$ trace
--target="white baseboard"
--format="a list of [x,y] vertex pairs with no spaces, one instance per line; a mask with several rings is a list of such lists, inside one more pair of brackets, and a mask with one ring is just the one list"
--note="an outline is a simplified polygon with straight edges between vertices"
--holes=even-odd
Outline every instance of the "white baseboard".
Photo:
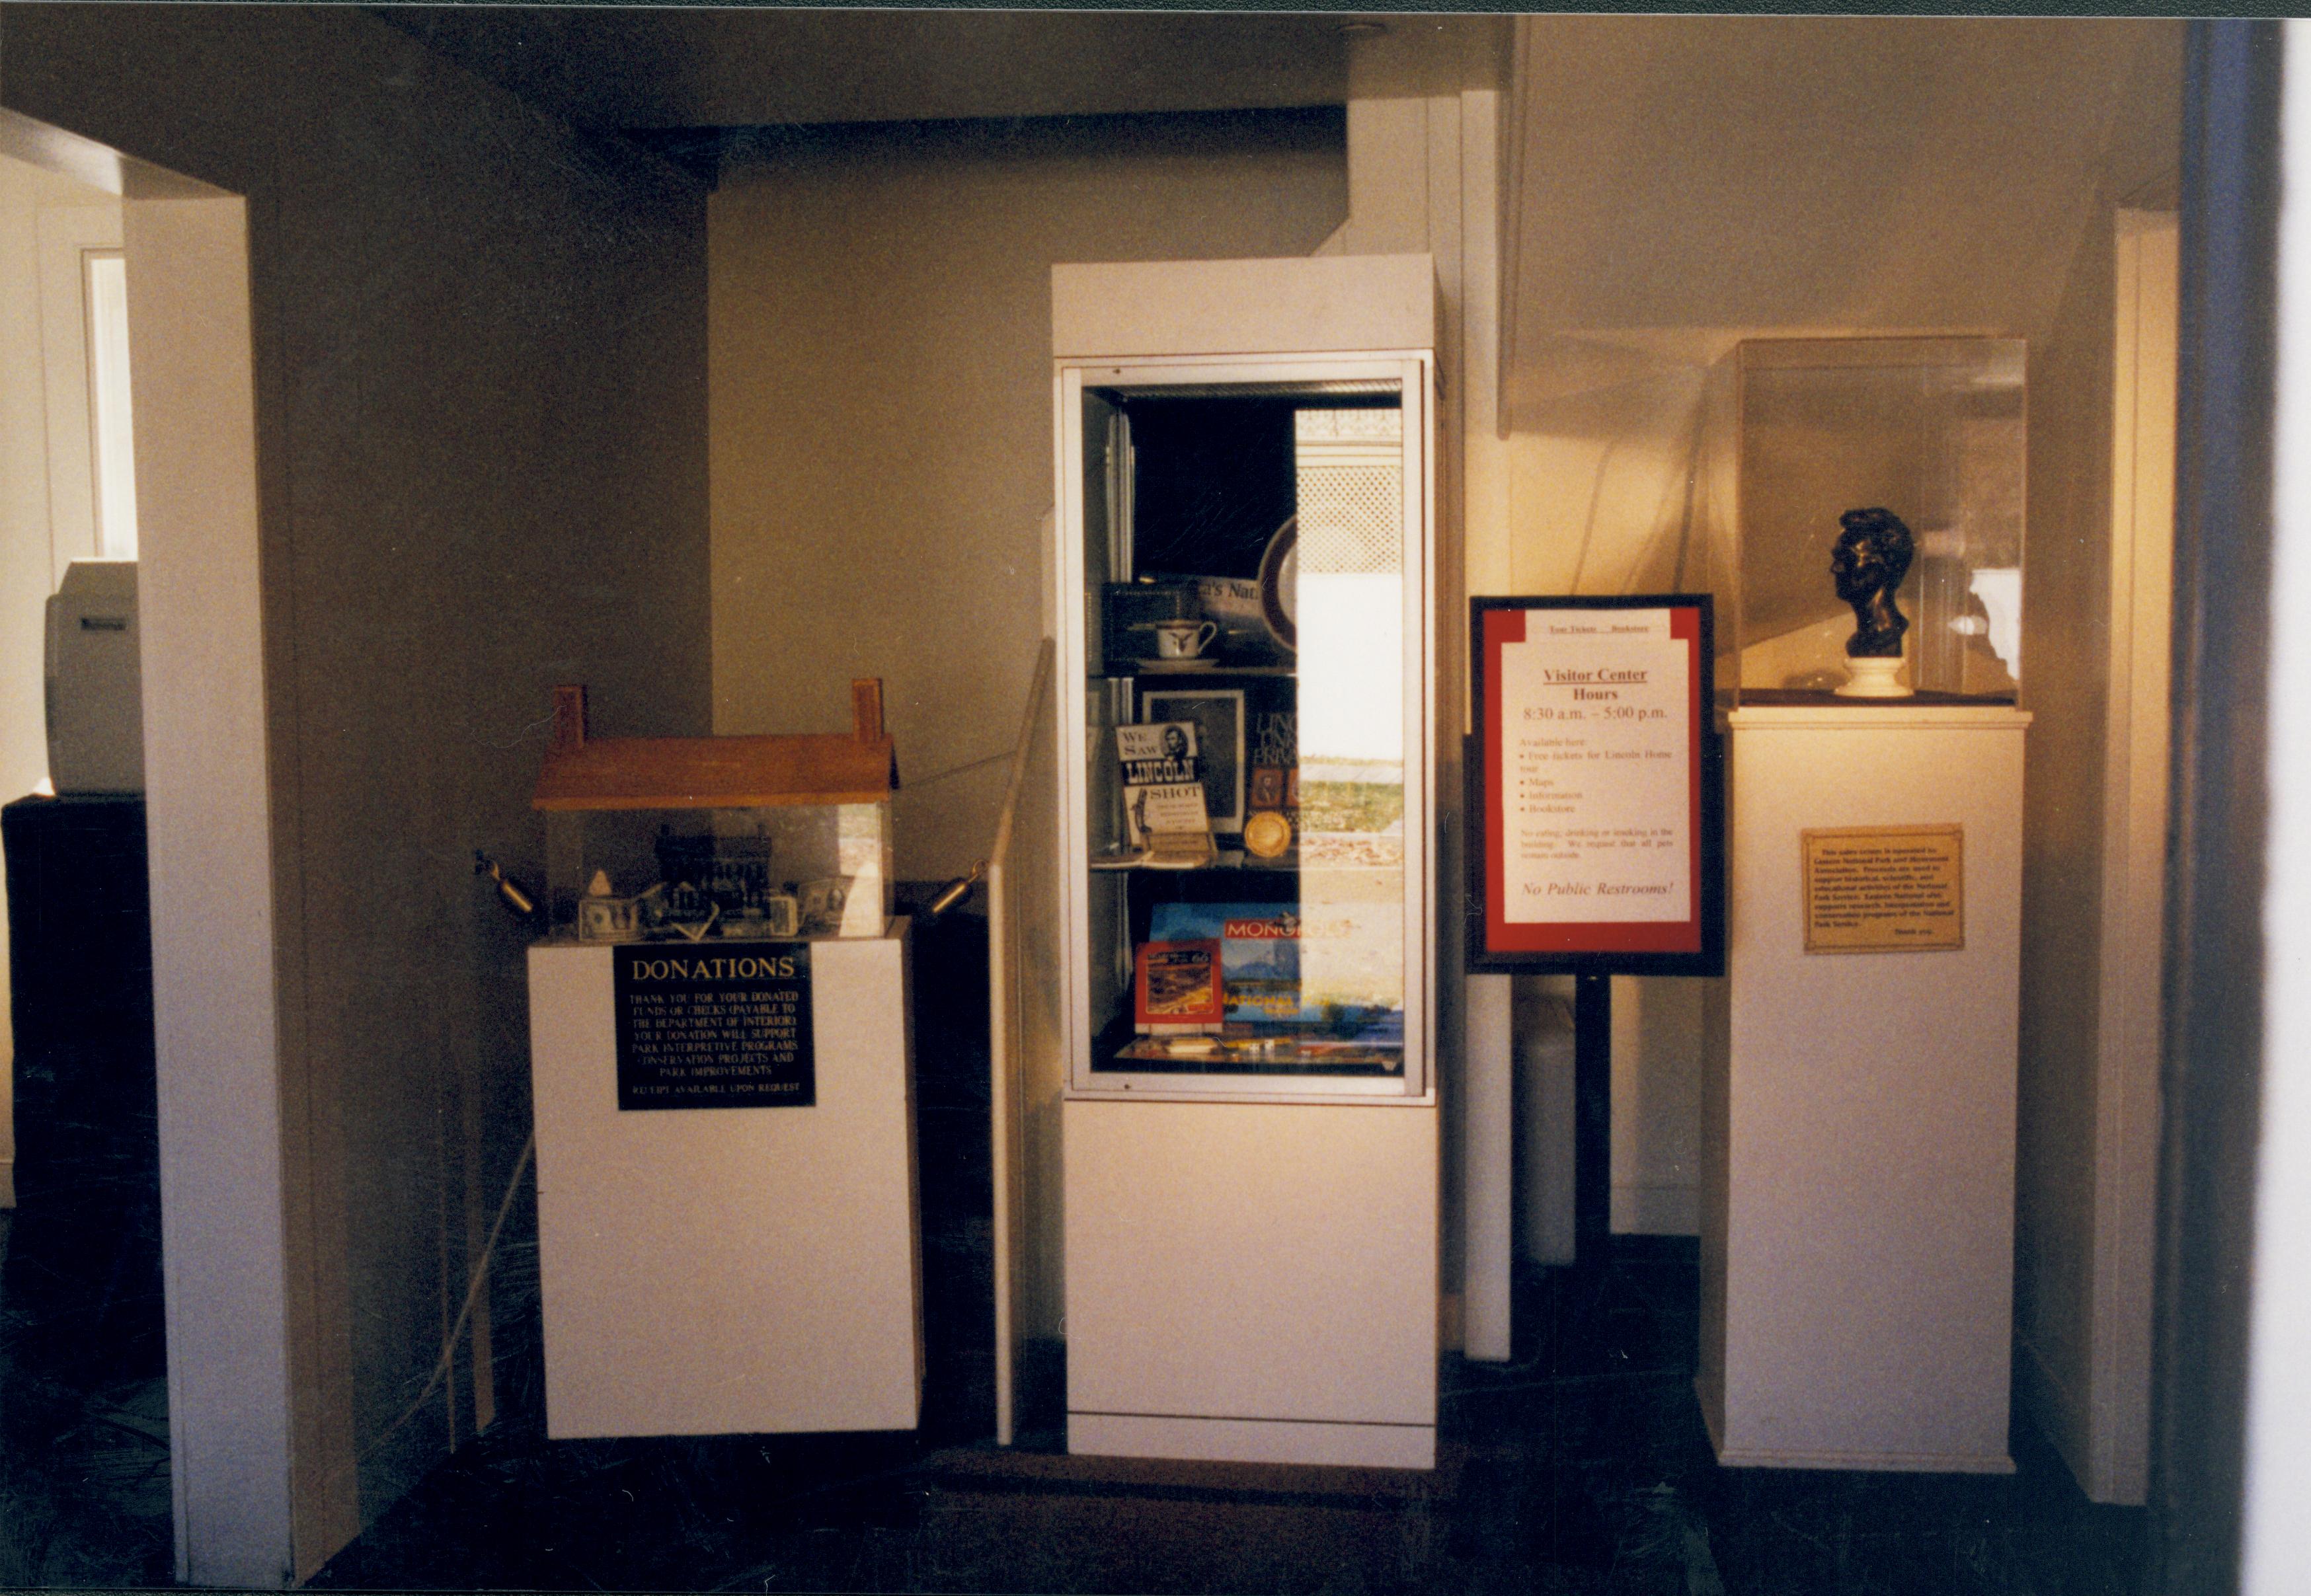
[[1940,1472],[2001,1475],[2017,1471],[2010,1454],[1953,1454],[1781,1451],[1762,1449],[1727,1449],[1723,1438],[1723,1396],[1707,1375],[1698,1375],[1694,1382],[1712,1451],[1721,1467],[1754,1467],[1849,1470]]
[[1424,1470],[1435,1467],[1435,1430],[1434,1426],[1292,1421],[1069,1412],[1068,1422],[1068,1452],[1077,1454],[1236,1462],[1314,1464]]
[[2002,1475],[2015,1473],[2015,1465],[2008,1454],[1959,1454],[1780,1451],[1757,1449],[1724,1449],[1717,1452],[1720,1467],[1758,1467],[1815,1470],[1931,1472]]

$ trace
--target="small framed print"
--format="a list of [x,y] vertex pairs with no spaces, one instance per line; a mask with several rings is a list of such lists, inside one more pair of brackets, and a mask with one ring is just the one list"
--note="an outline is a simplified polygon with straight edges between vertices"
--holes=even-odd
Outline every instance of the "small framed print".
[[1195,745],[1210,827],[1215,833],[1241,834],[1245,819],[1245,776],[1244,691],[1238,689],[1163,690],[1143,687],[1139,695],[1142,721],[1147,723],[1190,722],[1196,728]]

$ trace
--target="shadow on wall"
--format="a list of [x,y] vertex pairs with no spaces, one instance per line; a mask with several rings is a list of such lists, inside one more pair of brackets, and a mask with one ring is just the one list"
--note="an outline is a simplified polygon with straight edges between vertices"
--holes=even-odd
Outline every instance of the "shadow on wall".
[[1708,362],[1646,357],[1626,350],[1568,341],[1567,383],[1554,396],[1530,406],[1527,425],[1511,437],[1511,588],[1520,593],[1605,595],[1701,589],[1708,579],[1698,505]]

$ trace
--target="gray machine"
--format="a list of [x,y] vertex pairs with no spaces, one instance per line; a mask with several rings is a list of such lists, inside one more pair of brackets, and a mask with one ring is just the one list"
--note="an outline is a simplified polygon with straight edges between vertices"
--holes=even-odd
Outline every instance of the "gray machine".
[[84,559],[70,563],[59,591],[48,599],[46,615],[45,690],[49,772],[57,793],[141,793],[144,789],[136,562]]

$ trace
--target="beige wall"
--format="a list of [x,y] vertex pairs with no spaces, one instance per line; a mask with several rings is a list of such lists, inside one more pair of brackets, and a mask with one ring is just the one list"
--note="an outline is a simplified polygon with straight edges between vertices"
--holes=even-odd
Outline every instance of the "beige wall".
[[[44,601],[48,592],[49,528],[36,209],[50,178],[18,161],[0,157],[0,803],[22,796],[47,775],[42,680]],[[13,1206],[13,1031],[0,1026],[0,1202]],[[4,885],[0,885],[0,1016],[11,1011]]]
[[310,1572],[349,1531],[344,1477],[314,1461],[360,1452],[358,1513],[373,1519],[485,1410],[465,1347],[454,1382],[393,1429],[423,1390],[528,1122],[519,932],[474,881],[472,850],[485,847],[535,880],[540,840],[526,799],[543,745],[549,685],[586,680],[604,733],[708,729],[704,196],[693,182],[624,146],[582,138],[353,9],[9,6],[0,15],[0,103],[249,197],[266,676],[273,813],[282,1103],[292,1234],[310,1238],[291,1271],[307,1322],[291,1354],[300,1425],[296,1569]]
[[[1743,338],[1958,331],[2045,338],[2073,264],[2108,222],[2111,173],[2141,165],[2156,125],[2174,126],[2173,66],[2181,29],[2169,23],[1997,23],[1998,31],[1940,22],[1528,18],[1519,23],[1518,79],[1507,126],[1509,335],[1504,354],[1506,514],[1470,527],[1471,590],[1535,594],[1605,594],[1705,589],[1709,579],[1695,502],[1709,370]],[[1701,1042],[1698,1006],[1657,981],[1617,982],[1617,997],[1641,1006],[1643,1021],[1616,1025],[1616,1134],[1612,1172],[1616,1228],[1689,1230]],[[2080,379],[2033,362],[2033,450],[2042,407],[2078,402],[2054,389]],[[2000,116],[1987,118],[1963,80],[1975,65],[1993,67]],[[2014,169],[2012,118],[2027,110],[2036,156],[2028,170]],[[1751,61],[1757,93],[1725,92],[1727,50]],[[1865,117],[1845,101],[1886,91]],[[2039,512],[2034,497],[2032,549],[2044,547]]]
[[[2157,980],[2163,834],[2167,536],[2132,536],[2130,511],[2138,484],[2166,499],[2141,509],[2171,537],[2173,246],[2149,283],[2120,268],[2143,219],[2128,206],[2172,207],[2179,179],[2180,40],[2171,33],[2140,63],[2053,333],[2033,351],[2029,527],[2025,574],[2024,703],[2036,713],[2028,751],[2018,1177],[2017,1318],[2023,1401],[2096,1501],[2141,1502],[2147,1483],[2151,1192],[2156,1152]],[[2167,413],[2139,468],[2115,482],[2114,454],[2133,434],[2121,382]],[[2130,369],[2117,335],[2147,310],[2153,350],[2164,324],[2166,378]]]
[[[47,776],[43,677],[44,604],[52,588],[51,562],[58,539],[54,522],[68,510],[52,501],[53,448],[72,441],[52,437],[47,365],[56,323],[67,332],[78,327],[79,305],[57,306],[44,299],[41,264],[41,220],[66,211],[104,213],[112,234],[118,231],[118,199],[20,161],[0,155],[0,804],[25,795]],[[13,1204],[13,1039],[0,1025],[0,1207]],[[4,889],[0,887],[0,1016],[9,1012],[8,937]]]
[[1341,134],[1336,114],[1332,113],[913,126],[794,135],[732,153],[710,206],[714,728],[722,734],[842,728],[852,676],[882,676],[903,781],[895,808],[898,874],[925,879],[960,872],[989,848],[1008,747],[1023,711],[1043,615],[1046,560],[1039,528],[1052,501],[1049,268],[1052,263],[1307,255],[1340,222],[1347,201]]
[[[1874,137],[1814,155],[1832,181],[1804,216],[1776,231],[1750,271],[1727,272],[1716,246],[1679,243],[1679,226],[1749,182],[1767,209],[1784,200],[1790,157],[1820,106],[1725,100],[1712,90],[1703,29],[1549,21],[1524,25],[1509,167],[1524,246],[1508,357],[1507,515],[1495,524],[1471,520],[1469,566],[1512,593],[1612,593],[1706,587],[1694,503],[1709,368],[1742,337],[1961,330],[2028,336],[2033,343],[2024,702],[2037,716],[2028,737],[2017,1298],[2026,1401],[2098,1499],[2140,1499],[2149,1245],[2141,1223],[2147,1118],[2140,1082],[2113,1070],[2111,993],[2152,981],[2104,942],[2104,918],[2143,911],[2109,863],[2135,845],[2106,827],[2127,824],[2124,706],[2108,695],[2125,651],[2112,632],[2113,246],[2120,207],[2173,204],[2182,31],[2176,23],[2034,24],[2011,32],[1999,65],[2008,100],[2027,99],[2033,73],[2073,92],[2035,95],[2036,158],[2028,172],[2003,172],[2013,137],[1952,94],[1947,48],[1985,46],[1900,24],[1712,23],[1722,38],[1812,72],[1814,48],[1871,51],[1880,36],[1910,51],[1927,153]],[[1614,1204],[1617,1229],[1689,1230],[1700,1016],[1677,982],[1616,982]],[[1565,157],[1576,120],[1611,126],[1628,104],[1679,97],[1718,148],[1692,154],[1651,143],[1691,134],[1635,120],[1602,165]],[[1611,49],[1648,31],[1661,50],[1575,65],[1563,31]],[[1575,245],[1592,259],[1642,253],[1645,270],[1602,276],[1554,269]],[[1717,301],[1738,308],[1722,325],[1657,325]],[[1968,236],[1965,270],[1922,229]],[[1620,207],[1594,203],[1620,161]],[[2156,872],[2136,847],[2132,873]],[[1602,87],[1618,72],[1630,94]]]

